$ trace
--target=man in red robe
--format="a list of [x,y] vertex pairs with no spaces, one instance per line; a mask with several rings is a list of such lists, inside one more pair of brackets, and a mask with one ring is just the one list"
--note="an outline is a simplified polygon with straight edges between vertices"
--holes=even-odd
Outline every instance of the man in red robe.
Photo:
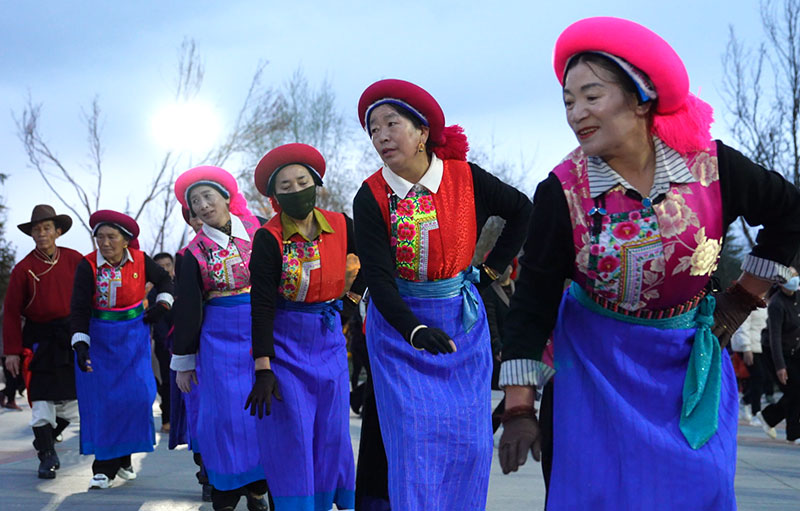
[[53,479],[60,464],[54,448],[55,439],[71,421],[78,418],[73,357],[70,342],[69,316],[74,274],[82,255],[74,250],[56,246],[56,239],[71,227],[72,221],[68,215],[57,215],[50,205],[36,205],[33,210],[30,222],[17,226],[21,231],[33,238],[36,247],[13,268],[4,302],[3,338],[7,369],[13,376],[23,373],[32,410],[31,424],[35,439],[33,443],[40,460],[38,478]]

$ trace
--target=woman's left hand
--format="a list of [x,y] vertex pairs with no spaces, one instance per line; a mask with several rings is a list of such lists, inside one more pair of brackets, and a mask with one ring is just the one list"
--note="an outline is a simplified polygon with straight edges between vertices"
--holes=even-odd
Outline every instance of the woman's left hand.
[[190,370],[188,371],[178,371],[176,377],[176,383],[178,387],[182,392],[187,393],[191,393],[191,386],[193,382],[196,386],[198,382],[195,370]]

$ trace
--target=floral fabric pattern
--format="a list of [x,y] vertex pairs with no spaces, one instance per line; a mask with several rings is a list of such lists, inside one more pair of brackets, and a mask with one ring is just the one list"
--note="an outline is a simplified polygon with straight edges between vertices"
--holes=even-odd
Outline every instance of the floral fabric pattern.
[[188,244],[187,249],[197,260],[200,270],[204,293],[206,299],[216,296],[236,294],[250,291],[250,278],[249,265],[252,248],[252,237],[259,226],[256,218],[239,217],[246,229],[251,239],[246,240],[235,237],[229,239],[226,247],[221,247],[201,230],[193,240]]
[[428,231],[438,228],[437,214],[432,194],[423,187],[415,186],[404,199],[399,199],[393,195],[389,208],[392,233],[390,242],[394,257],[398,277],[412,281],[424,281],[428,280],[427,272],[429,251],[428,240]]
[[640,210],[603,216],[601,230],[589,246],[588,278],[587,283],[598,294],[630,310],[634,310],[643,306],[643,297],[655,298],[659,296],[658,287],[664,279],[663,249],[656,216],[654,211],[652,207]]
[[305,301],[309,285],[309,274],[311,270],[321,268],[318,240],[308,242],[304,241],[300,242],[284,241],[281,281],[279,288],[279,294],[288,301]]
[[576,258],[574,279],[591,293],[598,294],[628,310],[660,310],[679,305],[691,299],[701,291],[717,266],[722,246],[721,198],[716,147],[712,143],[710,149],[682,156],[695,181],[687,183],[673,183],[661,200],[646,208],[640,201],[626,195],[623,187],[617,185],[604,193],[605,211],[598,226],[596,199],[591,197],[585,156],[578,147],[553,171],[561,183],[567,203],[572,226]]
[[122,284],[122,274],[121,267],[115,267],[105,264],[96,271],[96,286],[95,305],[100,308],[112,308],[116,307],[116,291]]

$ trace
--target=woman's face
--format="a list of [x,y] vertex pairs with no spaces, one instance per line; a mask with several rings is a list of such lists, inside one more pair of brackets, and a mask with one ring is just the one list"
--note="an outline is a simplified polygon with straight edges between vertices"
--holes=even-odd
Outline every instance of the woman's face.
[[98,248],[101,254],[107,261],[113,265],[118,264],[122,259],[124,252],[129,243],[118,229],[109,225],[103,225],[96,232],[95,237]]
[[213,187],[206,185],[199,185],[191,189],[189,197],[189,205],[202,222],[208,224],[212,227],[217,228],[224,226],[230,219],[229,207],[230,199],[225,198]]
[[315,185],[314,181],[308,168],[298,164],[290,164],[281,169],[276,176],[274,182],[274,194],[287,194],[300,191]]
[[370,134],[373,145],[384,163],[392,170],[399,171],[414,167],[418,159],[423,158],[427,163],[427,154],[419,151],[420,143],[425,144],[428,138],[429,129],[424,126],[416,128],[412,122],[398,113],[394,107],[386,104],[376,107],[372,112],[369,120],[370,128]]
[[568,71],[564,85],[563,94],[568,123],[575,134],[584,153],[589,156],[598,156],[608,161],[624,152],[627,145],[647,135],[647,114],[650,104],[638,105],[636,99],[622,89],[620,85],[610,80],[610,74],[601,68],[584,62],[580,62]]

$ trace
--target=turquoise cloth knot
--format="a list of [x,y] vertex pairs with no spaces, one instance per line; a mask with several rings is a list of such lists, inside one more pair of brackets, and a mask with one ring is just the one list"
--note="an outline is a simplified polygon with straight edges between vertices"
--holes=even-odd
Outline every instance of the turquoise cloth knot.
[[277,299],[277,307],[284,310],[304,312],[307,313],[316,313],[322,316],[324,326],[333,333],[336,330],[338,321],[337,312],[341,311],[343,307],[341,300],[334,300],[327,302],[311,303],[301,302],[297,302],[281,299]]
[[721,352],[718,338],[712,334],[711,329],[714,323],[713,313],[715,308],[715,298],[707,295],[698,306],[695,318],[697,327],[687,369],[682,395],[683,402],[679,427],[692,449],[699,449],[716,433],[718,426],[718,417],[721,388]]
[[422,298],[451,298],[460,294],[462,298],[462,326],[467,333],[472,329],[479,317],[479,301],[473,283],[480,282],[480,271],[476,268],[472,266],[452,278],[434,281],[414,282],[402,279],[396,279],[398,290],[401,295]]

